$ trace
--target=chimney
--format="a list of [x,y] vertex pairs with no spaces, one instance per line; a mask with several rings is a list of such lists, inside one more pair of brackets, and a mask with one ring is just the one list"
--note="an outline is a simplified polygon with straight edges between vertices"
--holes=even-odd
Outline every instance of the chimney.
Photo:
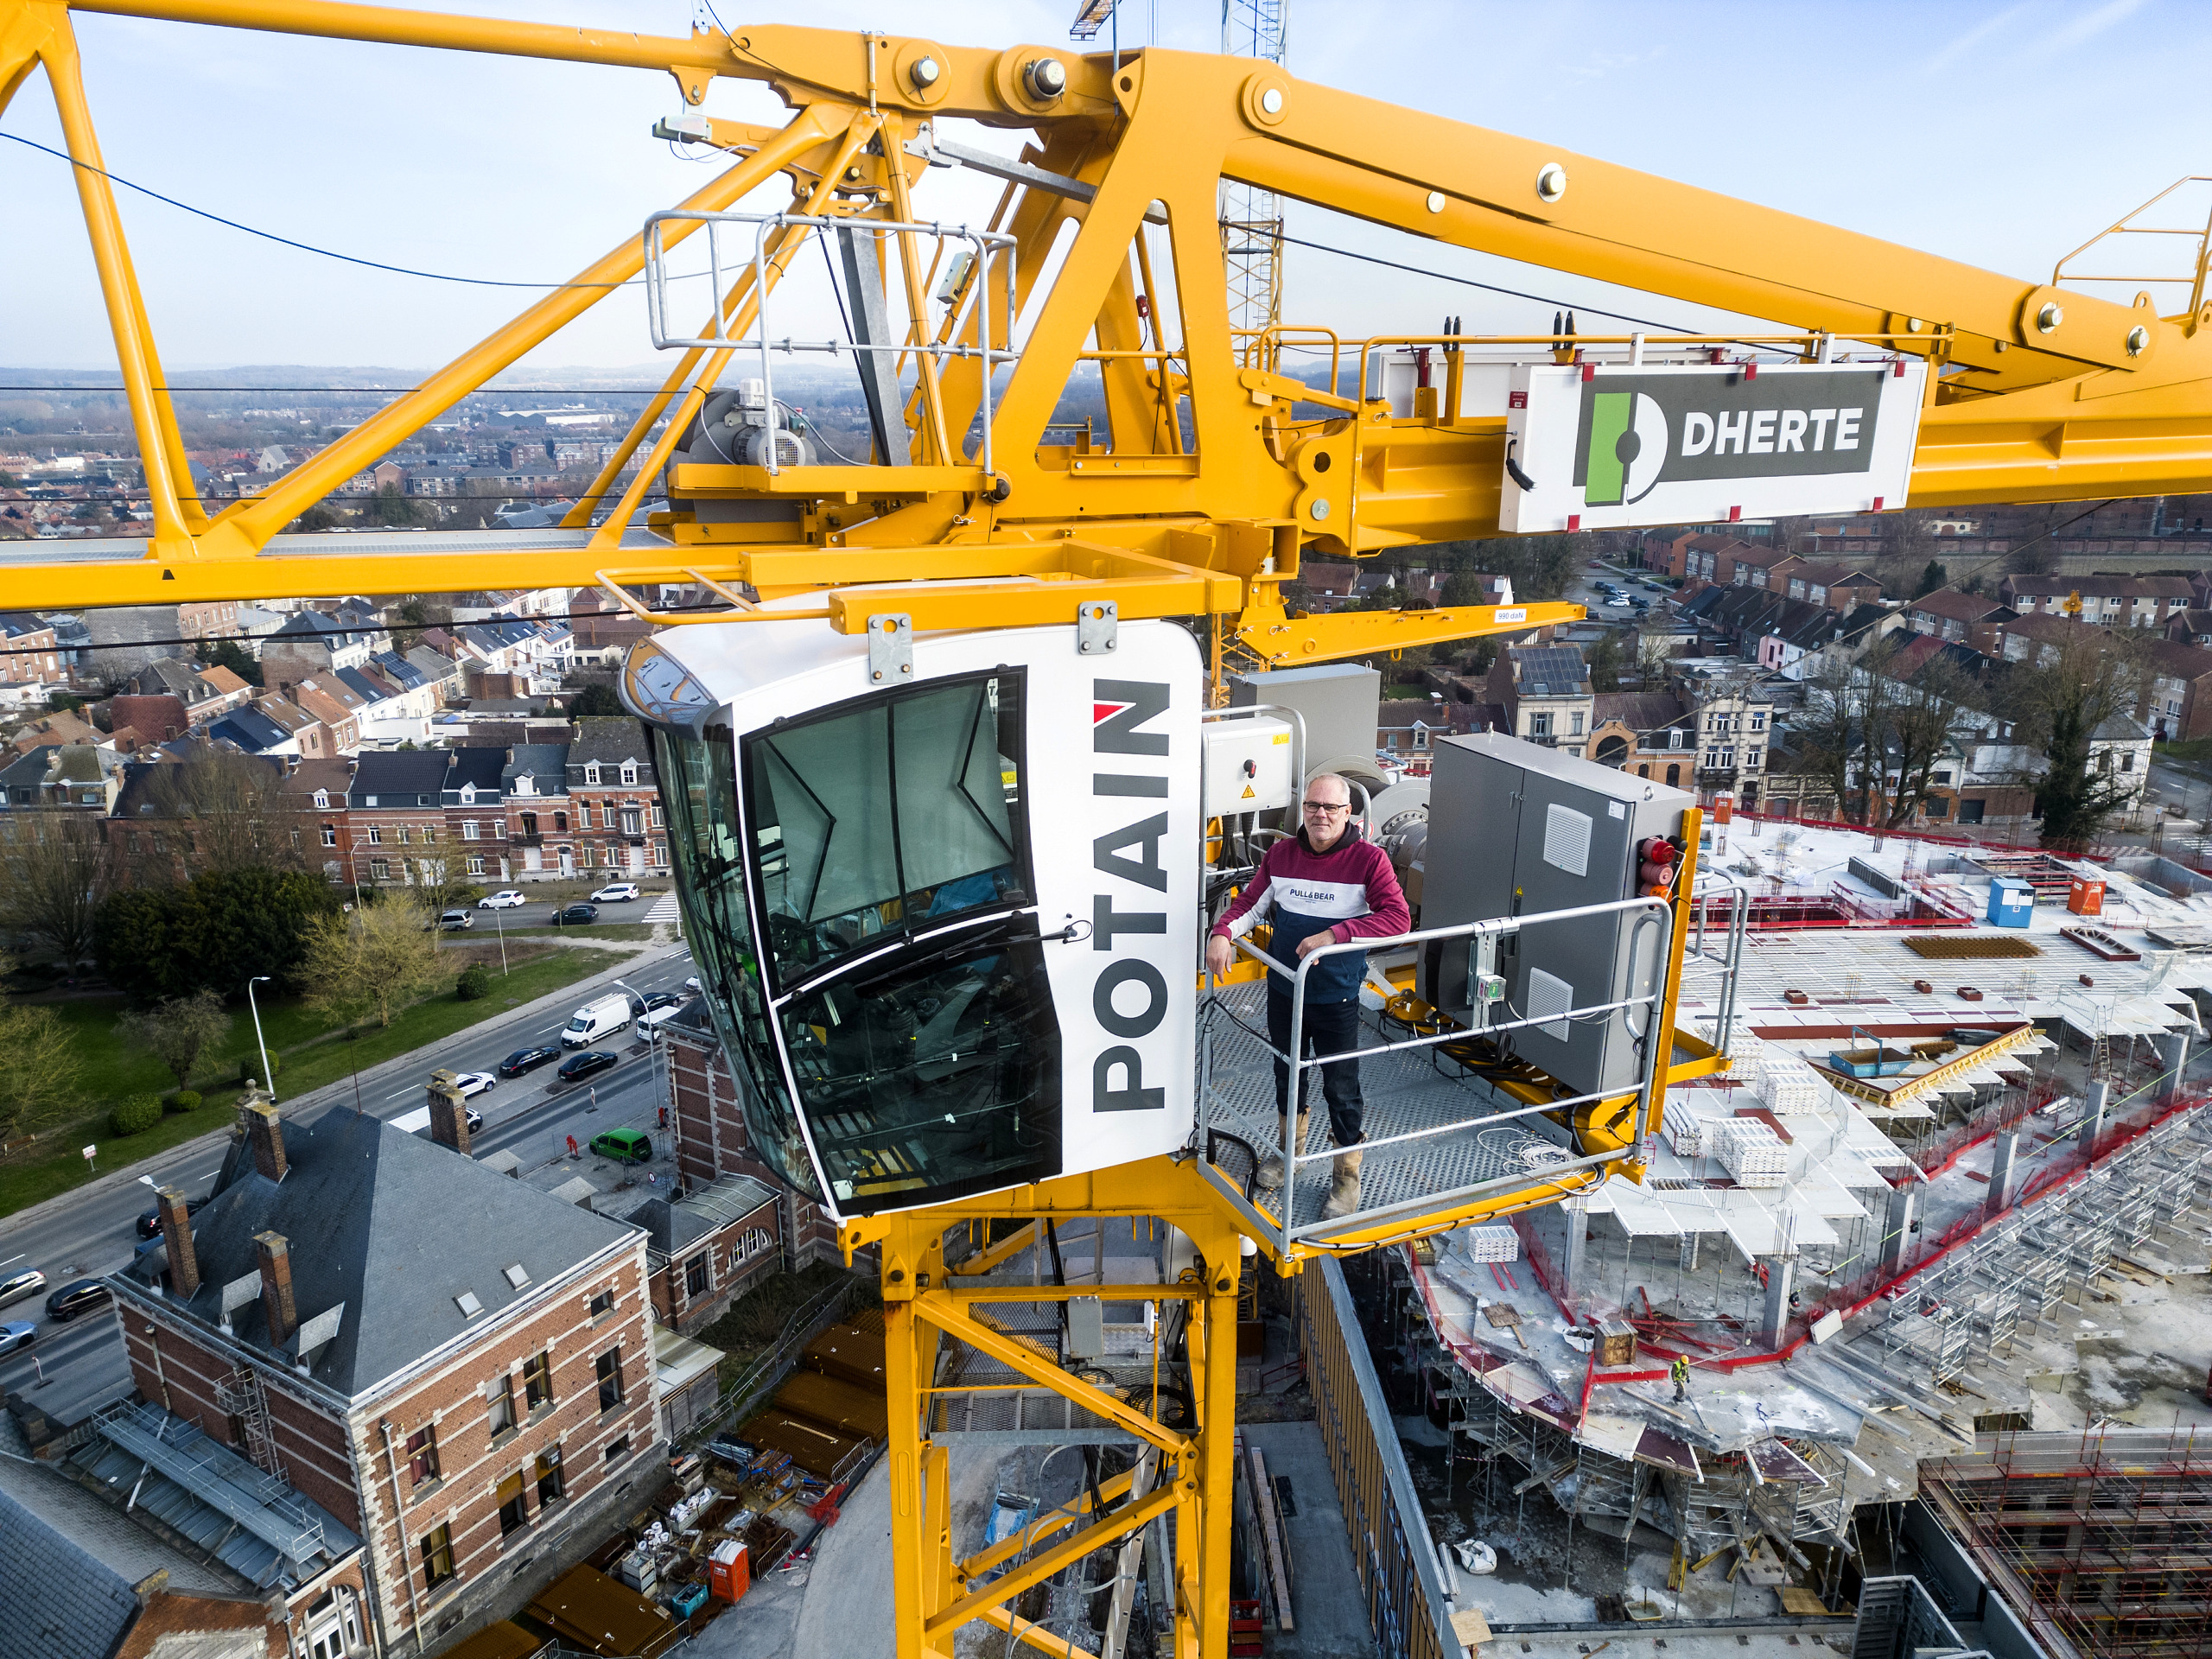
[[454,1084],[442,1076],[432,1082],[427,1090],[432,1140],[450,1147],[466,1157],[471,1153],[465,1100]]
[[282,1121],[276,1106],[263,1101],[242,1108],[257,1171],[272,1182],[282,1182],[288,1166],[283,1137]]
[[188,1300],[195,1293],[200,1282],[185,1194],[173,1186],[158,1189],[160,1230],[167,1245],[171,1288],[180,1300]]
[[288,1240],[271,1230],[254,1236],[262,1284],[262,1299],[270,1347],[276,1348],[289,1341],[298,1327],[289,1263]]

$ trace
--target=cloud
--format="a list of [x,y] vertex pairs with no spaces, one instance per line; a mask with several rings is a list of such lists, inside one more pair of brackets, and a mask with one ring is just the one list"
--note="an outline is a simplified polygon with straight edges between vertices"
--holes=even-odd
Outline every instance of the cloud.
[[2022,1],[1977,24],[1942,48],[1925,61],[1923,67],[1925,71],[1933,72],[1943,69],[1987,39],[1998,34],[2032,9],[2032,0]]
[[2084,14],[2036,44],[2035,56],[2052,57],[2089,40],[2125,20],[2144,4],[2145,0],[2107,0],[2107,3]]

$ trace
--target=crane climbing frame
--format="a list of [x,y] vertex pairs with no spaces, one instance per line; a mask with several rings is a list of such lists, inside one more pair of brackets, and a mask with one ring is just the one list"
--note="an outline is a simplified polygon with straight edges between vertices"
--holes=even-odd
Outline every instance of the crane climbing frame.
[[[1214,658],[1278,667],[1538,627],[1580,615],[1571,604],[1299,616],[1283,601],[1307,552],[1343,556],[1496,531],[1505,460],[1504,421],[1464,405],[1459,337],[1341,339],[1325,330],[1231,327],[1216,205],[1224,180],[1447,244],[1776,322],[1777,336],[1644,341],[1814,356],[1839,337],[1929,363],[1909,496],[1912,505],[2063,499],[2202,487],[2212,461],[2212,306],[2202,308],[2203,245],[2179,315],[2001,276],[1556,149],[1311,84],[1254,60],[1151,50],[1114,57],[764,25],[665,38],[301,0],[0,0],[0,108],[42,67],[68,147],[152,502],[146,538],[0,549],[0,594],[20,608],[601,583],[636,610],[649,583],[696,583],[730,603],[666,621],[750,621],[756,601],[814,591],[841,632],[895,609],[922,630],[1071,623],[1082,606],[1113,604],[1121,618],[1205,617]],[[711,343],[687,346],[594,485],[557,531],[418,534],[361,551],[359,537],[283,533],[299,515],[646,270],[647,238],[631,238],[259,494],[226,505],[199,500],[84,86],[73,11],[601,65],[670,74],[695,109],[718,77],[767,84],[793,112],[780,128],[689,115],[671,130],[734,158],[658,227],[671,249],[784,176],[790,192],[764,251],[709,302]],[[846,1226],[843,1247],[880,1246],[887,1316],[897,1652],[949,1655],[957,1629],[980,1618],[1046,1653],[1081,1653],[1009,1610],[1020,1591],[1158,1518],[1173,1524],[1173,1649],[1179,1656],[1227,1651],[1236,1304],[1248,1228],[1196,1159],[1160,1159]],[[766,302],[816,220],[927,224],[915,198],[946,119],[1035,135],[1020,158],[983,162],[1007,184],[987,229],[1012,241],[1014,307],[1033,318],[1001,393],[989,388],[981,301],[958,296],[935,337],[924,335],[936,270],[917,231],[874,233],[910,318],[906,462],[865,467],[708,467],[675,452]],[[991,1324],[980,1274],[1032,1233],[948,1265],[949,1227],[1058,1217],[1166,1221],[1191,1238],[1197,1265],[1173,1285],[1081,1287],[1087,1295],[1186,1305],[1192,1420],[1170,1426],[1151,1401],[1091,1386]],[[925,1428],[940,1344],[949,1338],[983,1351],[1149,1448],[1139,1470],[1096,1491],[1111,1509],[1052,1548],[952,1555],[945,1446]],[[1348,1249],[1557,1199],[1612,1171],[1639,1173],[1631,1140],[1613,1163],[1303,1248]],[[1375,356],[1425,346],[1442,357],[1446,379],[1408,416],[1367,395]],[[1046,442],[1058,404],[1085,365],[1103,387],[1111,444]],[[1336,368],[1325,391],[1283,372],[1285,340],[1327,348]],[[1162,224],[1179,330],[1166,333],[1146,226]],[[788,508],[771,537],[701,505],[735,501]],[[1662,1030],[1670,1029],[1689,906],[1678,901]],[[1560,362],[1592,340],[1487,340]],[[1680,1039],[1673,1077],[1726,1065]],[[988,407],[990,469],[961,437]],[[635,523],[652,480],[668,481],[671,509]]]

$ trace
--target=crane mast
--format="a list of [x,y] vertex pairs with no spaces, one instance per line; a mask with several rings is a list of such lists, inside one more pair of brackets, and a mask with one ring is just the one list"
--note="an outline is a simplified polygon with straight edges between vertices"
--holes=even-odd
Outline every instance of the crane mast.
[[[1701,499],[1756,503],[1791,466],[1854,509],[2189,492],[2212,471],[2212,349],[2200,245],[2181,312],[1991,272],[1558,149],[1297,79],[1282,67],[1285,0],[1224,0],[1224,54],[984,47],[762,23],[663,38],[308,0],[0,0],[0,108],[42,69],[66,137],[152,502],[149,536],[0,547],[0,588],[16,608],[595,584],[664,631],[632,653],[622,692],[652,732],[687,920],[762,1154],[835,1217],[844,1252],[878,1248],[886,1312],[897,1652],[944,1656],[972,1621],[1064,1653],[1011,1611],[1020,1591],[1108,1545],[1172,1525],[1173,1651],[1227,1651],[1237,1297],[1245,1276],[1562,1200],[1612,1177],[1639,1179],[1668,1083],[1726,1068],[1725,1018],[1707,1041],[1676,1027],[1700,831],[1689,798],[1647,789],[1555,843],[1577,877],[1611,856],[1618,893],[1543,913],[1429,915],[1394,987],[1417,1048],[1489,1036],[1519,1057],[1491,1065],[1500,1117],[1553,1122],[1559,1159],[1320,1220],[1237,1171],[1196,1110],[1197,947],[1208,889],[1258,831],[1209,792],[1252,732],[1294,791],[1305,781],[1300,715],[1217,708],[1228,671],[1304,666],[1574,620],[1579,606],[1515,601],[1440,610],[1300,614],[1285,595],[1303,563],[1517,530],[1682,522],[1662,459],[1742,459],[1688,479]],[[687,111],[659,130],[728,158],[688,199],[640,207],[644,227],[260,493],[226,505],[199,499],[84,84],[75,12],[582,63],[673,76]],[[641,277],[667,373],[589,489],[557,529],[368,539],[287,531],[299,515],[620,289]],[[1283,202],[1771,323],[1759,334],[1343,335],[1281,315]],[[1089,1528],[1029,1555],[952,1550],[948,1444],[931,1433],[941,1345],[982,1353],[1142,1447],[1140,1470],[1096,1490]],[[1063,1219],[1174,1229],[1176,1272],[1149,1286],[1021,1287],[1023,1299],[1147,1301],[1178,1320],[1189,1411],[1081,1376],[993,1322],[988,1272]],[[1528,1020],[1492,1012],[1521,936],[1549,923],[1604,942],[1606,986]],[[869,409],[867,457],[830,455],[774,390],[811,349],[858,374]],[[778,319],[806,252],[831,274],[848,337],[809,343]],[[1599,1065],[1530,1065],[1535,1033],[1586,1014],[1617,1033]],[[766,85],[791,111],[780,126],[726,120],[700,109],[717,78]],[[1001,185],[987,219],[952,223],[931,206],[932,174],[955,167]],[[1574,799],[1597,785],[1571,767],[1488,749],[1467,766],[1526,767]],[[668,583],[714,595],[724,608],[656,611],[648,595]],[[1066,399],[1095,386],[1106,423],[1067,423]],[[1287,372],[1288,339],[1326,370],[1311,380]],[[963,1229],[985,1248],[947,1259]]]

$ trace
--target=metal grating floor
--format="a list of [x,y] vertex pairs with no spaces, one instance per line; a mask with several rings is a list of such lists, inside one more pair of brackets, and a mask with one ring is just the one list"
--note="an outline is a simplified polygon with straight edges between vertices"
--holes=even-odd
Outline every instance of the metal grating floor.
[[[1525,1119],[1485,1127],[1484,1118],[1519,1107],[1432,1048],[1376,1056],[1361,1062],[1363,1135],[1370,1141],[1427,1128],[1459,1126],[1427,1139],[1369,1150],[1361,1169],[1363,1212],[1455,1190],[1573,1157],[1571,1150],[1546,1138]],[[1211,1096],[1200,1102],[1200,1126],[1244,1139],[1260,1159],[1280,1146],[1270,1053],[1258,1033],[1265,1025],[1265,986],[1255,982],[1224,989],[1201,1015],[1211,1066]],[[1331,1161],[1324,1160],[1303,1166],[1297,1177],[1290,1224],[1295,1228],[1319,1221],[1331,1180]],[[1319,1071],[1309,1069],[1306,1079],[1312,1116],[1306,1150],[1309,1154],[1334,1148]],[[1384,1033],[1370,1011],[1363,1014],[1363,1043],[1372,1045],[1403,1037],[1403,1033]],[[1270,1208],[1276,1201],[1273,1188],[1255,1192]]]

